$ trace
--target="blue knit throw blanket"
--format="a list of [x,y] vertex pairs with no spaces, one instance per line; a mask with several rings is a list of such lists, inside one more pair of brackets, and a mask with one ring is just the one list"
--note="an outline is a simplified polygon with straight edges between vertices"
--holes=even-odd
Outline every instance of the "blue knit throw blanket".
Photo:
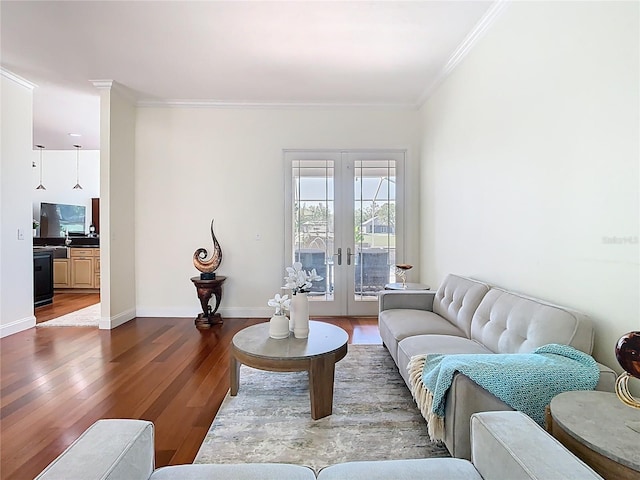
[[506,403],[514,409],[524,412],[538,423],[543,425],[545,408],[554,396],[565,391],[576,390],[593,390],[599,379],[599,367],[591,356],[567,345],[549,344],[538,348],[532,354],[432,354],[413,357],[409,364],[409,369],[411,388],[415,399],[429,425],[429,434],[432,440],[442,440],[444,436],[444,416],[446,395],[456,371],[462,373]]

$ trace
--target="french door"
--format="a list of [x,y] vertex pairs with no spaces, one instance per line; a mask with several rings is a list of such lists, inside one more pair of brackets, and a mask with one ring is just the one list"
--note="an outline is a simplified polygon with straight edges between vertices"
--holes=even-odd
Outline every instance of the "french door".
[[378,306],[377,297],[386,284],[394,281],[395,263],[401,263],[403,254],[402,189],[405,152],[400,150],[388,151],[339,151],[335,150],[307,151],[286,150],[284,154],[286,166],[286,257],[288,265],[299,260],[305,270],[315,269],[322,280],[314,282],[309,294],[311,315],[376,315]]

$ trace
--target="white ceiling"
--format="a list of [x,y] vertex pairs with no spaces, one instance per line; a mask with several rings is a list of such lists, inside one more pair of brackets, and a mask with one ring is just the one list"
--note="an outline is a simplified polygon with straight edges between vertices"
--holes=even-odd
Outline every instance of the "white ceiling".
[[[420,105],[454,53],[492,5],[492,1],[285,1],[60,1],[42,2],[1,0],[1,67],[38,85],[34,92],[34,142],[50,149],[72,149],[75,142],[87,149],[99,149],[99,92],[89,80],[113,80],[128,88],[138,104],[309,105],[371,105],[413,107]],[[84,136],[72,139],[67,133],[79,133]]]

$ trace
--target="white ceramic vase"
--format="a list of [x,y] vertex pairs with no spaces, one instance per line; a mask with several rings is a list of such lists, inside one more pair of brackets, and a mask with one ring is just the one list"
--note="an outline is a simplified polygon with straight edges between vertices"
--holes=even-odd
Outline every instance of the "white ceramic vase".
[[290,305],[290,310],[291,318],[293,321],[293,330],[295,338],[308,338],[309,330],[309,307],[307,293],[298,293],[294,295],[293,294]]
[[270,318],[269,331],[269,337],[276,339],[281,339],[288,338],[290,333],[289,328],[289,320],[287,316],[283,314],[275,314]]

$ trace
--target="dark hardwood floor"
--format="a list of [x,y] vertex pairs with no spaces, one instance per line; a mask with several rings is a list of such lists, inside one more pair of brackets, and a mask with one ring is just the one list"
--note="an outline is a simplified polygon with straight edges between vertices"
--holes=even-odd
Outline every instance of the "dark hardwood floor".
[[36,323],[41,323],[81,309],[95,304],[100,302],[100,293],[63,293],[56,291],[53,298],[53,303],[48,305],[42,306],[35,309]]
[[[224,323],[207,331],[197,331],[192,318],[138,318],[110,331],[87,327],[34,328],[0,340],[1,377],[0,446],[0,478],[8,480],[31,479],[78,437],[90,425],[100,418],[137,418],[155,422],[157,466],[192,462],[217,411],[229,388],[228,354],[231,338],[240,329],[267,319],[226,319]],[[381,343],[375,318],[333,317],[320,319],[340,326],[348,332],[350,343]]]

